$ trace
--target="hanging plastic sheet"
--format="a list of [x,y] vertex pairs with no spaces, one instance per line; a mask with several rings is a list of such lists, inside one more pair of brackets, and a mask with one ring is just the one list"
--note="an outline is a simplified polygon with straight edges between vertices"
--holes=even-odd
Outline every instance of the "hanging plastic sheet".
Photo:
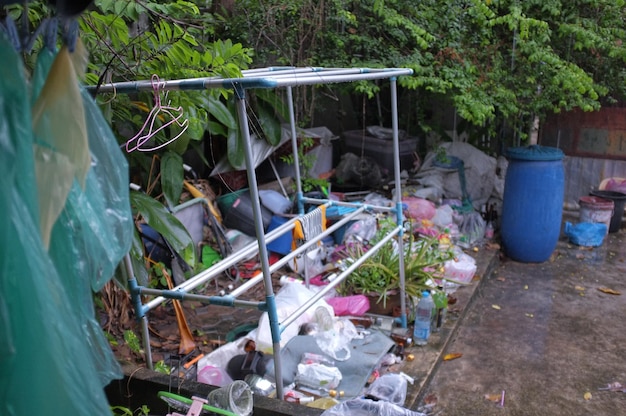
[[[35,88],[38,93],[32,109],[32,123],[35,136],[35,162],[39,199],[40,227],[44,246],[48,246],[52,227],[62,210],[75,178],[84,186],[91,163],[87,136],[85,117],[79,84],[77,79],[80,74],[82,64],[74,64],[82,59],[75,58],[81,48],[76,48],[75,54],[71,54],[65,45],[50,63],[48,48],[44,48],[43,55],[44,63],[37,68],[42,74],[47,73],[44,84]],[[41,81],[42,75],[38,75],[36,79]],[[51,64],[47,69],[43,66]]]
[[87,176],[84,191],[75,180],[65,206],[53,229],[49,254],[56,267],[68,295],[75,300],[73,304],[77,317],[81,322],[89,349],[98,370],[103,388],[111,379],[122,376],[118,365],[99,324],[95,319],[91,290],[99,291],[112,276],[117,265],[130,248],[133,226],[128,194],[128,173],[127,163],[111,131],[92,98],[83,90],[92,163],[92,167]]
[[36,415],[111,415],[99,374],[82,323],[77,317],[77,309],[72,306],[75,301],[68,292],[56,268],[44,248],[40,235],[34,161],[32,125],[28,91],[21,59],[4,37],[0,35],[0,104],[1,125],[0,134],[0,175],[3,192],[0,196],[0,249],[3,254],[0,258],[0,359],[0,415]]

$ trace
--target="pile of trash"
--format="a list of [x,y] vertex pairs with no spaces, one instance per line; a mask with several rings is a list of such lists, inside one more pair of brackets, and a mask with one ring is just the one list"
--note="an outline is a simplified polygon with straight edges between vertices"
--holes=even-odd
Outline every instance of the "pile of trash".
[[[384,370],[405,359],[405,348],[412,344],[406,328],[399,328],[398,317],[370,315],[370,300],[364,295],[341,296],[332,289],[280,332],[280,354],[284,400],[325,409],[325,416],[362,411],[357,414],[416,415],[421,414],[403,408],[407,384],[414,380],[406,374],[389,373]],[[470,283],[476,271],[476,263],[467,249],[494,238],[504,183],[505,166],[498,166],[499,162],[465,143],[447,143],[436,153],[429,154],[409,186],[403,188],[402,201],[405,234],[436,239],[441,249],[453,251],[454,255],[442,265],[441,279],[430,282],[434,288],[451,295],[459,286]],[[305,254],[288,263],[288,271],[280,280],[281,287],[275,298],[278,321],[283,322],[342,272],[352,260],[338,255],[338,251],[356,242],[367,248],[380,226],[381,214],[362,213]],[[268,314],[264,313],[259,320],[258,327],[201,358],[197,365],[197,381],[218,386],[227,386],[238,380],[244,380],[255,395],[276,397],[275,356]],[[236,219],[227,233],[234,252],[254,241],[254,230],[250,215],[245,212],[251,205],[244,191],[238,193],[224,214],[224,218]],[[292,218],[293,202],[282,190],[260,189],[264,230],[268,233]],[[362,193],[358,202],[376,207],[394,207],[394,195],[388,197],[374,191]],[[267,244],[269,252],[281,257],[293,249],[293,235],[288,234]],[[327,217],[330,224],[352,210],[338,203],[328,208]],[[377,353],[367,358],[361,349],[362,345],[374,345]],[[332,200],[344,200],[347,195],[332,192],[322,196]]]

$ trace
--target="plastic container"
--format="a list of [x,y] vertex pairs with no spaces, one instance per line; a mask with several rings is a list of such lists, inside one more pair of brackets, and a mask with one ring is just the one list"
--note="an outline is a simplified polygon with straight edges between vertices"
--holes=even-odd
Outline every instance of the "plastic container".
[[614,202],[610,200],[596,196],[584,196],[579,199],[580,210],[579,215],[580,222],[587,223],[602,223],[606,225],[607,234],[610,227],[611,219],[614,212]]
[[216,200],[216,202],[222,214],[225,214],[231,207],[238,197],[244,193],[249,193],[249,188],[244,188],[239,190],[219,196]]
[[563,153],[560,149],[535,145],[526,147],[510,148],[507,153],[509,164],[505,179],[500,233],[504,250],[507,256],[516,261],[532,263],[540,263],[548,260],[555,248],[560,236],[564,195],[564,182]]
[[424,291],[417,305],[415,316],[413,336],[413,341],[415,345],[420,346],[426,345],[431,333],[431,325],[433,314],[435,307],[433,299],[428,291]]
[[[266,245],[268,250],[282,255],[286,255],[292,251],[292,242],[293,240],[291,231],[287,231],[280,236]],[[269,232],[273,230],[286,223],[290,219],[282,216],[274,215],[271,219],[267,231]]]
[[[383,139],[367,135],[361,130],[351,130],[343,133],[345,147],[345,151],[361,156],[361,155],[373,158],[380,167],[384,169],[389,173],[393,173],[394,165],[393,140]],[[400,166],[401,170],[407,170],[411,168],[414,160],[414,153],[417,149],[418,139],[414,137],[409,137],[399,141],[399,152]]]
[[237,380],[227,385],[212,391],[208,394],[207,400],[209,405],[230,411],[240,416],[245,416],[252,415],[253,409],[253,396],[250,386],[242,380]]
[[201,369],[197,376],[197,381],[202,383],[211,385],[221,387],[225,386],[233,382],[233,381],[226,371],[218,367],[208,365]]
[[[242,192],[234,201],[224,216],[223,225],[228,228],[239,230],[250,236],[256,236],[254,221],[254,214],[251,197],[249,192]],[[268,228],[273,216],[272,212],[263,206],[260,206],[264,232]]]
[[593,196],[599,197],[613,201],[614,205],[614,211],[610,221],[608,232],[613,233],[620,231],[622,220],[626,203],[626,194],[620,192],[609,190],[595,190],[590,193]]
[[292,205],[291,201],[280,193],[276,191],[272,190],[259,190],[259,196],[262,204],[271,211],[275,214],[282,214],[286,213],[291,210]]

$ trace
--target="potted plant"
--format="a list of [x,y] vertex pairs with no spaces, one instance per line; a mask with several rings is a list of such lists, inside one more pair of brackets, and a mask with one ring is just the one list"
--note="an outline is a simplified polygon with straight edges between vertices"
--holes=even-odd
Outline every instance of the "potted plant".
[[[344,280],[338,288],[339,293],[343,295],[358,294],[363,294],[372,298],[376,304],[382,304],[382,309],[387,311],[387,304],[390,299],[399,295],[400,284],[399,275],[399,255],[397,242],[392,239],[366,260]],[[405,282],[405,292],[408,297],[414,299],[420,297],[423,290],[436,290],[436,279],[442,279],[444,262],[454,257],[453,251],[448,248],[440,248],[438,237],[416,237],[410,233],[406,233],[403,252],[404,260]],[[379,219],[377,232],[370,242],[348,244],[344,252],[346,264],[349,264],[360,257],[372,246],[378,242],[396,226],[394,221],[388,217]]]

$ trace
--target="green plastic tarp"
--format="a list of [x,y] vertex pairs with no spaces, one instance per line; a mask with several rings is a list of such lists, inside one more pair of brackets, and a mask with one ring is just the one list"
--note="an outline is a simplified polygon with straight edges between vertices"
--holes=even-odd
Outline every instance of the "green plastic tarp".
[[[36,166],[50,159],[36,159],[38,147],[58,143],[59,137],[39,137],[34,134],[31,116],[31,102],[43,87],[40,83],[48,77],[39,72],[28,85],[20,57],[0,33],[0,131],[0,246],[0,387],[0,415],[111,415],[104,388],[113,378],[121,378],[121,371],[95,318],[91,291],[100,289],[110,279],[117,264],[129,249],[132,235],[132,218],[128,196],[127,163],[98,108],[84,90],[75,105],[84,106],[91,162],[83,185],[74,177],[58,215],[51,226],[48,251],[42,236],[40,217],[41,187],[37,186]],[[49,70],[53,57],[42,55],[37,71]],[[56,169],[47,169],[48,174],[54,175]],[[50,131],[45,134],[63,134],[59,131]]]

